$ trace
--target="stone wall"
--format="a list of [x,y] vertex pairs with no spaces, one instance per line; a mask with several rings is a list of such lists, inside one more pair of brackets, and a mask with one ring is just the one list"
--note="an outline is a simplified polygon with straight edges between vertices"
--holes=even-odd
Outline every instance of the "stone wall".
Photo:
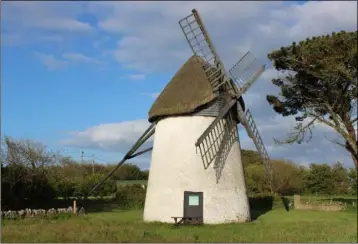
[[303,203],[301,201],[301,197],[298,195],[294,195],[294,206],[296,210],[310,210],[329,211],[342,211],[345,209],[345,205],[342,203],[341,202],[337,203],[329,202],[331,203],[313,204],[309,202]]

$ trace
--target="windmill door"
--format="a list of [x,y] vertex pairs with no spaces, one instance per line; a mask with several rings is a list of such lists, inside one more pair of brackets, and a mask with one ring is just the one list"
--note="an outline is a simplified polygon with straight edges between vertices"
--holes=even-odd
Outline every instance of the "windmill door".
[[195,192],[185,191],[184,194],[184,222],[187,223],[194,223],[199,224],[203,223],[203,192]]

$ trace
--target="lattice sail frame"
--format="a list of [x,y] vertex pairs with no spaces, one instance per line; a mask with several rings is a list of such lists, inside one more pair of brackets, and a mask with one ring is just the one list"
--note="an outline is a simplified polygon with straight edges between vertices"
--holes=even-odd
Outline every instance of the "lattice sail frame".
[[[186,38],[188,43],[192,50],[195,56],[196,56],[204,60],[202,67],[211,85],[214,92],[217,92],[221,87],[225,85],[226,89],[233,90],[237,89],[233,85],[228,76],[223,64],[220,59],[212,42],[211,41],[203,23],[197,11],[192,9],[192,14],[186,17],[179,21],[179,24]],[[213,68],[215,68],[216,72],[213,72]]]
[[257,61],[256,59],[250,51],[248,51],[229,71],[229,73],[231,77],[232,78],[239,89],[239,94],[244,94],[248,89],[261,75],[265,70],[265,65],[260,65]]
[[221,145],[226,131],[231,131],[231,128],[234,127],[236,128],[236,122],[234,117],[232,113],[232,109],[237,101],[233,100],[225,106],[217,117],[202,134],[197,141],[195,145],[199,150],[203,160],[204,167],[206,170],[216,157]]
[[240,119],[240,120],[245,128],[249,137],[253,140],[254,144],[263,160],[263,162],[265,169],[266,177],[267,177],[270,189],[272,190],[272,164],[266,149],[264,145],[261,137],[259,133],[255,122],[251,113],[249,109],[244,113],[241,106],[237,106],[237,112]]

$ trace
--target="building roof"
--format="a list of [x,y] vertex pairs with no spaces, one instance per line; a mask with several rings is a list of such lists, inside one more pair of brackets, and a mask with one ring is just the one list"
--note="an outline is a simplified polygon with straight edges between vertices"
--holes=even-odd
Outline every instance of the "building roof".
[[205,61],[195,56],[191,56],[169,82],[155,101],[149,111],[149,121],[154,122],[162,117],[180,115],[193,113],[197,108],[206,104],[214,100],[218,96],[213,91],[209,81],[206,76],[200,64]]

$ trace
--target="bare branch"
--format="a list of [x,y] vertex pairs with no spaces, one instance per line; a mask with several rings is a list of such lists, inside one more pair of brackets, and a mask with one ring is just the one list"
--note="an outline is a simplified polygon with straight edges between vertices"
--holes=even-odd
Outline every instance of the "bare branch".
[[344,148],[346,147],[346,145],[338,140],[338,139],[331,140],[329,139],[325,136],[325,139],[330,142],[340,146]]
[[312,131],[310,127],[313,126],[313,125],[316,120],[316,118],[314,118],[314,119],[307,124],[308,125],[303,126],[303,123],[299,123],[294,129],[293,132],[289,133],[290,136],[286,139],[282,141],[278,140],[274,138],[274,141],[275,143],[280,145],[285,144],[290,144],[296,142],[299,144],[302,143],[302,142],[305,137],[306,130],[308,129],[310,133],[310,135],[307,141],[305,142],[309,142],[312,138]]

